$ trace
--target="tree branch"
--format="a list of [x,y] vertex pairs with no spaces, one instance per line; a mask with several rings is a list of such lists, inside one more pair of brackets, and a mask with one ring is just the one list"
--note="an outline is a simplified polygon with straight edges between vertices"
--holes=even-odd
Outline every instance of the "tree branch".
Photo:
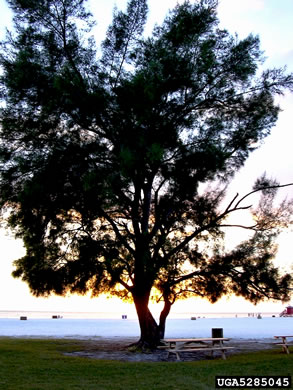
[[221,227],[236,227],[245,229],[250,230],[255,230],[255,229],[257,226],[257,224],[249,226],[234,224],[221,224],[216,226]]
[[130,286],[120,278],[119,277],[117,281],[128,291],[131,292],[133,288],[134,287]]
[[235,208],[236,209],[241,202],[245,199],[251,195],[260,191],[266,190],[268,189],[285,188],[283,187],[293,186],[293,183],[287,183],[289,184],[280,185],[266,186],[258,188],[257,189],[250,192],[244,196],[236,203]]
[[134,249],[130,246],[125,238],[120,232],[115,222],[114,221],[104,210],[100,209],[101,212],[103,217],[109,222],[113,229],[114,233],[115,233],[117,238],[124,246],[129,252],[133,254],[135,253]]
[[243,206],[239,207],[240,203],[245,199],[251,195],[257,192],[268,189],[281,188],[287,187],[293,185],[293,183],[289,183],[289,184],[261,187],[257,189],[250,192],[244,196],[237,202],[235,206],[231,207],[238,196],[238,193],[233,199],[223,213],[219,215],[213,219],[207,224],[197,229],[191,234],[184,239],[181,243],[174,248],[166,255],[166,259],[168,259],[182,249],[192,240],[198,235],[203,232],[213,227],[222,227],[225,225],[218,225],[218,221],[223,219],[233,212],[241,210],[247,210],[252,207],[252,205],[248,206]]

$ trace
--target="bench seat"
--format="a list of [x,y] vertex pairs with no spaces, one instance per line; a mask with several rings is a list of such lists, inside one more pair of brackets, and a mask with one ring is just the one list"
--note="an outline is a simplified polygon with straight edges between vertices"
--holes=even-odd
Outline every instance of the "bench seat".
[[286,347],[293,346],[293,344],[291,343],[274,343],[275,345],[284,346],[288,346]]
[[168,351],[168,356],[169,358],[169,354],[172,353],[176,354],[177,360],[180,360],[180,356],[179,354],[183,352],[188,352],[207,351],[211,351],[213,354],[213,351],[218,350],[220,350],[222,353],[222,358],[225,359],[226,359],[225,351],[231,349],[229,350],[234,349],[234,347],[230,347],[223,346],[219,347],[201,347],[187,348],[183,348],[179,349],[171,348],[166,349],[167,353]]

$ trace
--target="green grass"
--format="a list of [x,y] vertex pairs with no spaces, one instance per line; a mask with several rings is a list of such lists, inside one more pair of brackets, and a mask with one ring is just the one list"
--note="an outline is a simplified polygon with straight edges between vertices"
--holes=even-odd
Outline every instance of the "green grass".
[[191,362],[180,362],[140,363],[87,359],[88,358],[66,356],[62,353],[81,349],[81,342],[72,340],[44,340],[9,338],[0,338],[0,389],[13,390],[31,389],[48,390],[79,389],[92,390],[189,390],[214,389],[215,375],[293,375],[293,354],[287,355],[281,353],[280,349],[231,356],[225,361],[221,359],[206,360]]

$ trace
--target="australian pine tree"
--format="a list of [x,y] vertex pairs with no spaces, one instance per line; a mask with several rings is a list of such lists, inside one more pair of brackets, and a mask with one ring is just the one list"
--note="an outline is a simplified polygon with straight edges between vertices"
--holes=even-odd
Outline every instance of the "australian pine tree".
[[[274,98],[293,85],[293,76],[279,69],[260,70],[263,60],[258,37],[251,35],[241,40],[218,27],[217,0],[200,0],[176,6],[148,37],[144,33],[147,11],[147,0],[129,0],[125,13],[116,9],[104,39],[98,47],[90,33],[94,19],[87,9],[85,0],[7,0],[14,14],[14,30],[8,34],[1,47],[1,174],[0,191],[1,207],[9,226],[24,243],[26,250],[25,256],[15,261],[14,275],[27,283],[35,296],[60,295],[91,292],[94,297],[106,292],[134,302],[141,330],[140,345],[155,346],[164,335],[166,319],[175,300],[197,295],[214,302],[226,294],[236,294],[256,303],[264,298],[287,300],[292,279],[289,274],[282,275],[273,263],[276,250],[275,240],[280,230],[290,223],[291,202],[285,201],[278,204],[274,201],[279,184],[263,175],[245,194],[225,195],[229,184],[250,154],[270,132],[277,120],[279,109]],[[225,231],[228,227],[248,230],[247,239],[232,250],[225,250]],[[164,303],[159,323],[155,321],[148,307],[152,295]],[[252,211],[251,224],[231,222],[230,216],[241,210]],[[259,203],[252,205],[251,196],[259,193]]]

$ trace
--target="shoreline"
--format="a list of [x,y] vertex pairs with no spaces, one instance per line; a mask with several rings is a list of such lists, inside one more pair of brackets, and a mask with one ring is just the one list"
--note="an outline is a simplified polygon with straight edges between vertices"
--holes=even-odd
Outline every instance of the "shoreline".
[[[0,319],[0,336],[26,337],[41,338],[59,338],[78,339],[82,340],[106,338],[110,339],[114,338],[116,339],[139,338],[140,332],[138,320],[131,320],[77,319],[66,319],[28,319],[24,321],[19,319]],[[165,338],[174,338],[211,337],[213,329],[222,329],[224,337],[236,340],[240,339],[247,340],[273,339],[277,335],[287,335],[292,334],[292,330],[293,322],[292,318],[267,318],[259,319],[255,318],[228,318],[200,319],[195,321],[182,319],[174,320],[170,319],[167,321]]]

